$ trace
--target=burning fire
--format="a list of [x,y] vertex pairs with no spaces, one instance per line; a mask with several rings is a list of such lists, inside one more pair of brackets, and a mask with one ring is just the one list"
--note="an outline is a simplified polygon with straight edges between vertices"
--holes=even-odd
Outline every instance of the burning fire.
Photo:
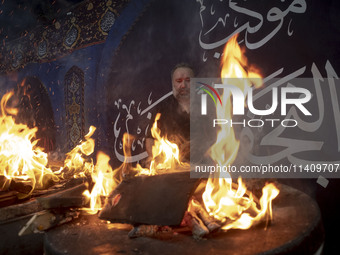
[[[159,112],[156,116],[155,121],[151,130],[151,135],[155,138],[155,142],[152,148],[153,159],[150,165],[150,171],[153,175],[154,174],[159,170],[166,169],[173,169],[176,164],[180,164],[179,157],[179,150],[178,146],[174,143],[172,143],[168,140],[165,138],[160,136],[160,130],[157,125],[157,123],[160,117],[160,116]],[[161,161],[157,160],[158,157],[161,157]]]
[[100,151],[97,156],[97,162],[95,166],[92,159],[89,156],[94,152],[95,141],[91,137],[97,128],[91,126],[89,132],[84,138],[83,142],[68,153],[64,162],[64,166],[59,171],[53,172],[48,166],[48,156],[41,148],[36,145],[38,141],[35,137],[37,131],[36,127],[31,129],[27,125],[15,123],[15,117],[18,113],[18,108],[8,107],[10,99],[15,95],[12,91],[4,95],[1,100],[0,133],[0,176],[5,177],[5,181],[1,183],[0,190],[7,190],[12,182],[24,184],[30,190],[24,193],[20,193],[19,198],[24,198],[30,195],[36,189],[41,189],[46,188],[46,183],[50,181],[55,182],[67,179],[85,177],[91,178],[94,184],[91,194],[88,190],[84,193],[90,198],[90,213],[96,213],[102,206],[100,198],[109,194],[119,182],[109,164],[109,157]]
[[[153,157],[151,161],[149,169],[145,168],[138,164],[135,168],[128,161],[128,159],[131,155],[131,142],[133,139],[132,135],[125,133],[123,136],[123,149],[125,160],[119,168],[112,170],[112,169],[109,163],[110,158],[106,154],[99,152],[97,156],[97,163],[95,167],[91,164],[84,168],[86,172],[91,174],[92,180],[95,183],[91,193],[88,190],[84,193],[91,201],[90,205],[91,209],[86,211],[90,213],[96,213],[102,209],[102,198],[108,196],[122,180],[122,178],[130,174],[135,175],[155,175],[160,173],[163,171],[169,171],[175,169],[180,169],[189,166],[179,161],[179,147],[165,138],[160,136],[160,130],[157,126],[157,122],[160,118],[160,114],[157,114],[152,128],[151,133],[155,140],[154,144],[152,148]],[[69,160],[65,161],[65,165],[72,169],[78,169],[85,164],[82,154],[91,154],[93,151],[94,142],[90,138],[93,132],[90,131],[84,143],[78,146],[67,155]],[[75,176],[80,176],[84,174],[82,171]]]
[[161,137],[161,132],[157,124],[161,114],[157,113],[155,120],[151,129],[151,133],[154,139],[154,144],[152,147],[152,158],[149,169],[143,168],[138,164],[135,170],[138,172],[138,175],[155,175],[165,171],[182,170],[189,169],[189,164],[184,162],[179,161],[180,152],[177,144],[171,142],[165,137]]
[[97,163],[94,168],[94,170],[91,174],[92,180],[95,183],[92,189],[91,194],[87,189],[84,193],[84,195],[90,198],[90,210],[87,210],[89,213],[94,214],[101,210],[103,205],[101,197],[107,197],[115,188],[121,181],[119,177],[116,176],[118,169],[113,171],[109,163],[110,157],[102,152],[98,152],[97,157]]
[[88,134],[84,136],[84,141],[69,152],[64,162],[64,168],[62,169],[60,174],[65,178],[76,178],[87,177],[91,178],[93,185],[91,192],[87,190],[82,194],[90,199],[90,208],[82,208],[90,214],[95,214],[102,209],[103,202],[101,201],[121,182],[120,173],[120,169],[111,170],[112,169],[109,163],[110,157],[103,152],[99,151],[97,155],[97,160],[95,166],[93,160],[89,157],[94,152],[95,142],[93,138],[91,138],[96,129],[94,126],[90,126]]
[[71,175],[75,178],[84,177],[89,174],[93,173],[93,163],[92,159],[86,160],[84,156],[89,156],[94,152],[95,142],[93,138],[91,138],[96,129],[94,126],[90,126],[88,134],[84,136],[84,141],[71,150],[70,152],[66,154],[66,158],[64,162],[64,169],[67,169],[67,171],[63,170],[63,174]]
[[19,111],[15,108],[8,107],[8,103],[14,92],[9,92],[4,95],[1,100],[0,133],[0,175],[5,176],[6,180],[0,189],[5,189],[12,181],[24,183],[28,187],[30,187],[28,194],[22,194],[21,198],[27,197],[34,189],[43,188],[45,183],[50,180],[57,181],[58,178],[51,169],[47,167],[48,160],[47,155],[42,149],[35,144],[39,141],[35,139],[37,128],[30,129],[26,124],[16,124],[14,118]]
[[[126,161],[121,166],[113,171],[109,163],[110,158],[102,152],[98,152],[95,165],[91,156],[94,152],[95,142],[92,136],[96,129],[95,127],[91,126],[89,132],[84,138],[83,142],[66,154],[66,158],[63,166],[59,170],[54,172],[48,167],[48,157],[41,147],[36,146],[38,141],[35,137],[37,131],[37,127],[31,129],[27,125],[15,123],[15,117],[18,113],[18,109],[9,107],[9,101],[15,93],[9,92],[1,99],[0,154],[0,176],[5,177],[5,182],[2,182],[0,187],[2,191],[8,189],[11,182],[17,182],[23,184],[29,188],[28,194],[22,194],[20,198],[28,197],[35,189],[46,188],[45,182],[51,181],[56,182],[73,178],[88,178],[92,180],[93,186],[91,192],[87,189],[83,194],[90,199],[90,209],[85,210],[93,214],[102,208],[102,198],[106,197],[121,181],[121,179],[131,171],[138,175],[144,174],[151,175],[155,175],[160,171],[173,169],[177,166],[182,165],[179,160],[179,150],[177,145],[160,136],[160,131],[157,126],[157,122],[160,116],[157,115],[156,120],[152,128],[152,134],[155,138],[155,143],[152,149],[154,157],[150,165],[150,169],[142,168],[139,164],[135,169]],[[125,134],[123,138],[124,148],[124,154],[126,159],[130,156],[131,152],[130,143],[131,139],[131,135]]]
[[[247,191],[245,185],[239,177],[238,181],[238,185],[232,183],[230,175],[226,176],[214,176],[214,178],[209,178],[203,195],[203,199],[206,210],[216,219],[224,224],[222,228],[225,230],[234,228],[241,229],[246,229],[268,217],[272,216],[271,202],[279,194],[279,190],[272,184],[267,184],[263,189],[263,194],[259,202],[260,209],[257,208],[255,199],[251,193]],[[243,54],[237,42],[237,36],[234,36],[228,43],[225,48],[223,55],[221,77],[224,84],[227,78],[234,78],[227,81],[230,83],[231,81],[243,91],[248,87],[254,86],[257,88],[262,86],[261,77],[255,69],[247,66],[247,60]],[[228,125],[222,125],[218,132],[216,142],[209,150],[210,157],[221,166],[226,166],[233,163],[237,155],[239,147],[239,142],[235,137],[234,129]],[[223,107],[217,103],[217,119],[232,119],[232,110],[230,93],[223,93],[222,97]]]

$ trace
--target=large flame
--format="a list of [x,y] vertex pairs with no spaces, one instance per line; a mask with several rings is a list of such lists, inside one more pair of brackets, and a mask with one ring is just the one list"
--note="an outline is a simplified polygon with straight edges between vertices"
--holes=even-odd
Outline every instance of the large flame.
[[[260,209],[258,209],[257,204],[252,194],[248,192],[240,177],[238,180],[238,185],[233,183],[228,173],[228,176],[213,176],[216,178],[209,178],[203,196],[204,204],[208,212],[225,225],[221,229],[230,229],[234,228],[241,229],[247,229],[251,226],[267,218],[272,216],[271,202],[278,195],[279,191],[273,184],[267,184],[263,189],[263,195],[259,202]],[[239,87],[242,91],[246,91],[247,87],[255,86],[256,88],[262,85],[261,77],[254,68],[248,66],[247,60],[237,42],[237,36],[234,36],[227,44],[223,53],[221,77],[224,84],[227,78],[233,78],[232,80],[228,80],[229,84],[232,81],[234,85]],[[226,166],[233,163],[237,155],[239,147],[239,142],[236,138],[233,128],[228,125],[221,125],[217,135],[216,143],[209,149],[210,157],[218,164],[222,166]],[[223,93],[222,98],[222,106],[218,104],[216,112],[218,119],[232,119],[232,110],[230,93]]]
[[25,183],[24,184],[31,189],[27,194],[22,194],[21,198],[28,196],[36,188],[43,188],[46,183],[50,180],[57,181],[58,178],[51,169],[47,167],[48,159],[47,155],[41,148],[36,145],[38,141],[35,137],[38,128],[30,128],[24,124],[17,124],[14,118],[19,111],[15,108],[8,107],[8,103],[14,93],[12,92],[8,92],[2,97],[1,102],[0,131],[0,175],[5,176],[6,180],[0,189],[5,189],[12,181]]

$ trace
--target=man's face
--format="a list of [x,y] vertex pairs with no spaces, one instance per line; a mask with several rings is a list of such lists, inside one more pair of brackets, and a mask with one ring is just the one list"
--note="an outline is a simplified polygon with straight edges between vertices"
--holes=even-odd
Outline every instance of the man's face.
[[188,100],[190,97],[190,79],[193,78],[193,72],[190,68],[184,67],[180,67],[175,70],[172,77],[172,85],[173,93],[176,99],[179,100]]

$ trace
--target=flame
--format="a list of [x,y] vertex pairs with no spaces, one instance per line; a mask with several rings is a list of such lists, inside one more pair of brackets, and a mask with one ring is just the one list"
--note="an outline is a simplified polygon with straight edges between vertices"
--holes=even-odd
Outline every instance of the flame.
[[66,178],[73,176],[73,178],[90,177],[93,184],[91,192],[87,190],[82,194],[90,200],[90,208],[82,208],[90,214],[95,214],[102,209],[102,199],[108,196],[120,182],[120,178],[116,177],[120,169],[112,170],[112,169],[109,163],[110,157],[103,152],[99,151],[97,154],[97,161],[95,166],[92,159],[89,156],[94,152],[95,142],[93,138],[91,138],[96,129],[94,126],[90,126],[89,131],[84,137],[84,141],[78,145],[68,153],[64,163],[64,167],[62,171],[63,177]]
[[67,169],[67,171],[63,170],[63,173],[67,175],[73,175],[74,178],[83,177],[92,173],[94,167],[92,159],[86,159],[85,156],[89,156],[94,152],[95,142],[93,138],[91,138],[96,129],[94,126],[90,126],[89,131],[84,137],[84,141],[71,150],[70,152],[66,154],[66,158],[64,162],[64,169]]
[[[180,164],[179,157],[179,150],[178,146],[174,143],[172,143],[164,137],[161,137],[160,133],[160,129],[158,128],[157,123],[160,118],[160,113],[157,113],[151,132],[152,136],[155,138],[155,142],[152,148],[153,159],[151,162],[150,167],[150,171],[155,174],[158,170],[167,169],[173,169],[173,168],[176,164]],[[158,157],[162,158],[160,159],[162,160],[157,160]]]
[[[272,207],[271,209],[272,200],[279,194],[279,190],[272,184],[268,184],[262,189],[263,194],[259,202],[260,209],[257,208],[256,200],[250,192],[248,192],[245,185],[239,177],[238,181],[238,185],[234,184],[229,174],[226,176],[213,176],[218,178],[209,178],[207,182],[205,190],[202,196],[206,210],[216,219],[224,224],[222,228],[225,230],[234,228],[241,229],[246,229],[268,217],[272,218]],[[237,86],[243,91],[252,86],[259,88],[262,84],[261,77],[256,69],[248,66],[247,60],[237,42],[237,36],[233,36],[227,44],[223,53],[221,77],[224,84],[227,78],[235,78],[227,82],[233,82],[233,85]],[[217,134],[216,142],[208,151],[212,159],[220,165],[229,165],[233,163],[237,155],[240,143],[236,138],[233,128],[228,125],[222,125]],[[230,93],[223,93],[222,98],[223,106],[218,104],[216,112],[219,119],[232,119],[232,108],[231,104]]]
[[104,153],[99,151],[97,155],[97,162],[94,168],[94,170],[91,174],[92,180],[95,183],[92,189],[91,194],[88,190],[84,192],[84,195],[90,198],[90,209],[86,211],[91,214],[94,214],[101,210],[103,205],[101,197],[107,197],[115,188],[120,182],[120,179],[116,178],[116,171],[118,170],[113,171],[109,163],[110,157]]
[[155,120],[151,129],[151,133],[154,139],[154,143],[152,147],[152,158],[149,169],[143,168],[138,163],[134,170],[138,172],[138,175],[154,175],[159,174],[165,171],[183,170],[188,169],[189,164],[184,162],[180,162],[180,151],[177,144],[171,142],[165,137],[161,137],[161,131],[158,127],[158,121],[160,118],[161,114],[157,113]]
[[12,91],[5,94],[1,99],[0,134],[0,175],[5,176],[7,180],[3,185],[2,189],[12,181],[25,183],[29,187],[31,187],[29,193],[20,195],[20,198],[24,198],[31,194],[35,188],[43,188],[46,183],[50,180],[57,181],[58,178],[51,169],[47,167],[48,160],[47,155],[41,148],[36,145],[38,141],[35,137],[38,128],[30,128],[24,124],[16,124],[14,117],[18,114],[18,109],[9,107],[8,103],[14,94]]
[[14,94],[12,90],[1,98],[0,135],[0,175],[5,177],[6,181],[0,186],[0,190],[4,190],[8,188],[11,181],[20,182],[31,188],[29,193],[20,195],[19,199],[26,197],[32,193],[34,189],[40,188],[44,188],[44,184],[50,180],[55,182],[67,179],[84,177],[91,178],[94,184],[91,192],[88,190],[84,192],[84,195],[90,198],[90,207],[87,211],[93,214],[102,208],[101,198],[107,196],[117,185],[121,181],[116,176],[118,171],[113,171],[109,163],[110,158],[102,152],[98,152],[97,157],[97,162],[95,166],[91,157],[95,147],[95,141],[91,137],[97,128],[91,126],[89,131],[82,142],[66,154],[64,165],[59,171],[54,172],[47,167],[48,161],[47,155],[41,148],[36,145],[38,141],[35,137],[37,131],[37,127],[31,128],[24,124],[19,124],[15,123],[15,117],[18,113],[18,109],[9,107],[9,102]]

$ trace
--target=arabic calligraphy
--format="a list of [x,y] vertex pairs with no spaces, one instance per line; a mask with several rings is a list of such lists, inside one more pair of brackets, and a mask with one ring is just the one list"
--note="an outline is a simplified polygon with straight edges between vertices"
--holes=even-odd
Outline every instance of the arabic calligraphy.
[[[328,60],[325,66],[327,78],[323,78],[319,68],[313,63],[310,69],[313,78],[314,88],[310,87],[308,88],[313,91],[313,115],[314,119],[308,121],[301,118],[298,113],[294,105],[289,110],[286,117],[288,119],[294,119],[300,124],[296,127],[300,130],[294,130],[294,133],[287,132],[287,129],[279,125],[268,133],[259,137],[257,131],[248,127],[243,128],[240,135],[240,139],[249,141],[247,149],[247,158],[251,164],[273,164],[287,158],[290,163],[295,164],[328,163],[340,163],[338,155],[340,151],[340,114],[338,94],[336,87],[339,78],[334,69]],[[263,97],[274,87],[278,87],[287,83],[293,86],[293,79],[297,78],[307,72],[308,68],[305,66],[296,71],[280,79],[277,79],[254,96],[254,100],[263,100]],[[264,79],[264,84],[272,82],[273,76]],[[281,149],[270,150],[266,150],[270,145]],[[326,116],[325,112],[333,112],[333,116]],[[323,157],[317,157],[313,156],[316,152]],[[283,69],[280,69],[275,75],[282,73]],[[335,130],[335,134],[330,134],[331,130]],[[338,143],[334,146],[334,140]],[[296,133],[300,134],[297,139]],[[333,129],[328,128],[335,126]]]
[[[286,19],[290,19],[287,25],[287,36],[293,36],[293,15],[305,13],[307,9],[307,5],[305,0],[294,0],[289,4],[284,1],[278,1],[274,2],[280,7],[273,7],[264,13],[264,9],[257,11],[252,10],[257,6],[242,6],[237,2],[230,0],[211,1],[197,0],[200,5],[200,9],[199,13],[202,27],[199,36],[199,45],[204,51],[202,61],[207,61],[207,55],[206,51],[212,50],[215,58],[219,58],[219,54],[214,54],[220,50],[218,48],[225,45],[231,37],[237,34],[243,34],[244,38],[242,41],[248,49],[256,49],[261,47],[270,41],[283,27]],[[213,38],[215,39],[212,41],[208,39]],[[220,38],[222,34],[223,38]],[[246,3],[241,4],[245,5]]]
[[[114,153],[116,157],[120,162],[124,162],[131,163],[137,162],[147,157],[148,155],[144,147],[145,137],[148,131],[149,127],[149,122],[153,116],[152,110],[156,105],[171,95],[173,91],[171,91],[153,102],[152,97],[152,92],[149,93],[146,103],[143,101],[139,101],[138,103],[133,99],[127,103],[121,98],[115,100],[114,105],[118,113],[113,125],[114,141]],[[134,137],[134,141],[128,141],[131,145],[131,156],[126,158],[125,157],[123,151],[123,146],[122,139],[124,133],[129,133]],[[142,107],[146,107],[143,110]]]

